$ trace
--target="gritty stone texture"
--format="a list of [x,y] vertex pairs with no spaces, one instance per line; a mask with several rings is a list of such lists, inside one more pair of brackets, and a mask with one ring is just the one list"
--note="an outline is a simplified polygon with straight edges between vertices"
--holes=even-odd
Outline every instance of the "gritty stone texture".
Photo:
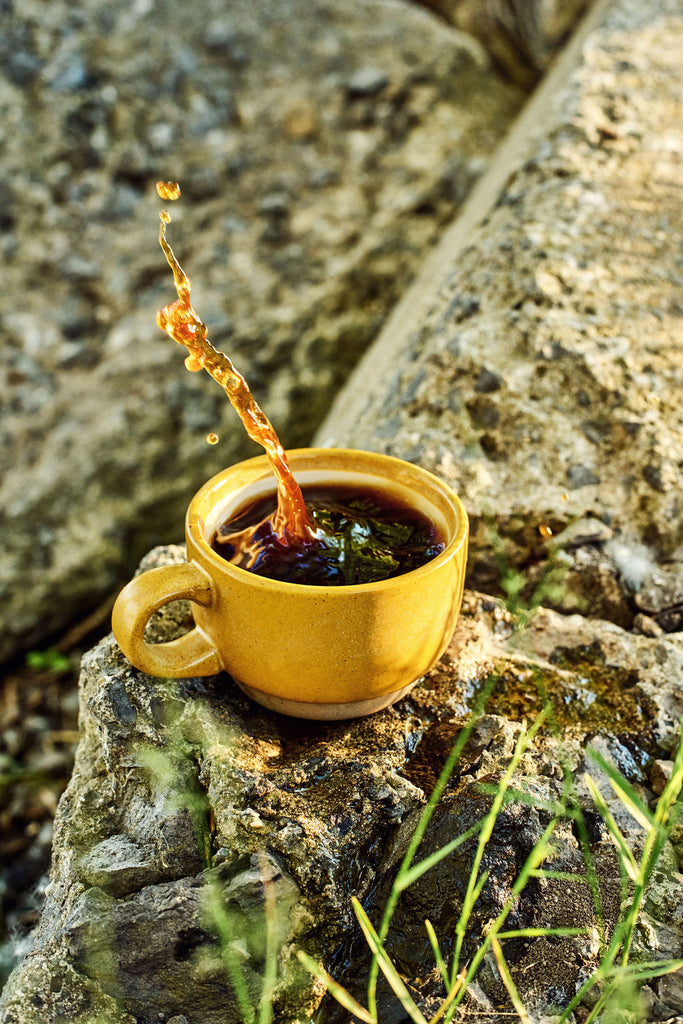
[[[642,846],[642,830],[615,795],[602,768],[586,754],[586,741],[625,776],[647,805],[678,742],[683,647],[679,638],[661,640],[629,634],[614,624],[540,609],[524,632],[498,601],[467,592],[455,637],[440,664],[397,706],[367,719],[338,723],[309,723],[270,714],[250,703],[226,676],[175,681],[155,680],[131,668],[110,635],[84,658],[81,682],[82,740],[73,777],[58,810],[50,887],[32,952],[11,976],[2,998],[2,1024],[53,1024],[62,1019],[85,1024],[92,1006],[113,1024],[152,1024],[164,1016],[184,1016],[190,1024],[223,1024],[241,1019],[225,973],[213,899],[225,906],[230,925],[223,941],[238,959],[250,998],[256,1000],[262,984],[266,911],[280,952],[275,1007],[277,1022],[305,1021],[321,1001],[322,989],[299,965],[295,950],[304,949],[328,969],[352,957],[354,988],[367,967],[349,903],[354,893],[376,918],[426,798],[483,687],[494,675],[497,683],[465,748],[423,842],[422,856],[453,840],[486,813],[492,799],[479,784],[498,782],[510,761],[522,720],[533,721],[547,693],[561,741],[546,727],[531,744],[508,784],[533,796],[531,804],[514,799],[502,810],[483,864],[490,873],[467,934],[473,952],[488,921],[503,908],[522,864],[550,820],[546,806],[562,797],[564,765],[572,768],[589,830],[606,920],[613,925],[619,911],[619,871],[611,843],[582,778],[588,769],[636,855]],[[425,1012],[440,998],[438,975],[425,973],[423,918],[429,917],[440,935],[450,930],[462,907],[463,889],[476,847],[472,840],[409,889],[399,907],[388,947]],[[575,984],[595,967],[596,950],[589,935],[544,946],[526,942],[507,958],[523,998],[538,1014],[572,996]],[[665,938],[672,957],[683,951],[676,853],[667,845],[646,897],[647,937],[639,940],[639,957],[657,958]],[[595,926],[592,900],[565,882],[546,881],[525,890],[510,927]],[[581,875],[583,857],[570,819],[561,819],[553,833],[552,869]],[[506,997],[494,968],[484,966],[471,996],[503,1008]],[[170,639],[187,627],[177,609],[168,609],[150,625],[150,641]],[[159,548],[145,560],[145,567],[182,560],[183,548]],[[381,988],[382,1019],[392,1011],[392,995]],[[683,1011],[669,982],[665,999]]]
[[658,627],[666,632],[678,632],[683,630],[683,563],[678,563],[658,569],[645,579],[642,586],[635,595],[635,603]]
[[[483,537],[487,509],[501,539],[497,572],[510,600],[546,600],[561,608],[514,614],[494,597],[468,590],[452,642],[442,660],[403,702],[366,720],[314,724],[272,715],[252,705],[226,678],[155,680],[131,668],[110,635],[84,657],[81,681],[82,738],[72,779],[57,812],[51,879],[32,951],[11,975],[0,1001],[1,1024],[151,1024],[175,1018],[190,1024],[235,1024],[242,1017],[226,975],[226,959],[238,963],[248,1000],[257,1000],[264,976],[266,918],[279,956],[273,1018],[280,1024],[335,1019],[336,1010],[295,956],[302,949],[356,992],[368,965],[349,899],[355,894],[377,923],[395,872],[444,763],[476,706],[479,714],[423,838],[419,857],[460,842],[402,895],[386,947],[425,1018],[435,1015],[444,992],[423,925],[429,917],[448,957],[476,854],[476,840],[460,838],[485,817],[508,769],[507,793],[481,861],[486,876],[464,937],[463,956],[472,956],[500,913],[510,929],[586,926],[588,933],[502,941],[509,970],[532,1020],[551,1021],[598,964],[596,903],[581,881],[590,852],[608,936],[629,903],[605,819],[615,822],[636,861],[644,854],[645,829],[610,783],[609,766],[621,773],[645,808],[653,808],[673,775],[683,709],[683,639],[659,620],[677,606],[676,431],[681,422],[673,391],[680,368],[675,347],[663,341],[673,324],[669,227],[678,215],[669,196],[678,136],[672,98],[672,56],[681,22],[664,8],[612,3],[561,103],[562,116],[532,159],[515,172],[458,270],[451,268],[424,327],[377,384],[378,404],[366,379],[364,420],[339,432],[339,439],[417,459],[454,481],[473,514],[473,570],[482,575],[493,562]],[[647,884],[630,957],[634,963],[682,957],[682,831],[676,826]],[[463,1006],[469,1019],[505,1024],[514,1012],[490,949]],[[559,814],[545,866],[560,875],[534,878],[513,898],[515,879],[566,792],[567,772],[574,778],[571,816]],[[649,1020],[674,1020],[683,1014],[681,971],[650,980],[642,995]],[[347,91],[377,97],[383,66],[368,58],[345,78]],[[190,625],[183,607],[163,611],[149,627],[151,639],[168,640]],[[545,705],[547,718],[512,771],[511,759],[523,732]],[[379,1020],[405,1018],[387,987],[379,986]],[[264,207],[274,233],[283,231],[285,203],[275,192]],[[143,567],[182,560],[180,548],[155,548]],[[575,1015],[584,1020],[597,997],[592,990]],[[671,559],[664,579],[652,550]],[[585,773],[608,808],[604,816]],[[227,37],[219,25],[212,46]]]
[[[4,282],[0,302],[0,532],[1,662],[19,649],[35,646],[122,583],[144,551],[164,539],[180,540],[184,507],[203,480],[240,457],[253,453],[223,393],[209,378],[184,372],[181,352],[155,327],[154,311],[174,297],[171,279],[156,240],[159,208],[153,182],[176,178],[184,188],[170,236],[195,285],[192,297],[216,344],[229,350],[288,445],[308,441],[348,371],[372,339],[429,245],[459,206],[522,100],[520,90],[498,77],[479,43],[416,6],[392,0],[299,0],[266,4],[195,2],[188,18],[182,6],[160,0],[93,0],[87,6],[27,0],[0,4],[0,147],[4,186],[0,198],[0,255]],[[222,435],[213,449],[203,440],[209,430]]]
[[[388,333],[377,340],[375,362],[363,362],[317,435],[325,442],[393,452],[424,464],[452,483],[474,519],[471,570],[492,562],[486,527],[493,526],[504,539],[503,556],[513,566],[529,566],[539,559],[548,527],[554,535],[588,516],[608,526],[614,536],[602,549],[623,592],[638,591],[654,560],[673,559],[680,574],[683,407],[680,400],[683,375],[680,260],[683,123],[680,93],[680,55],[683,48],[683,14],[680,3],[637,4],[624,1],[610,5],[597,29],[584,41],[582,61],[555,95],[548,130],[525,142],[501,192],[464,241],[454,263],[440,265],[440,277],[421,283],[389,327],[400,335],[393,344]],[[457,237],[457,224],[442,246],[444,262]],[[680,630],[680,619],[669,615],[664,628]],[[427,311],[419,320],[411,319],[411,307]],[[644,547],[651,563],[642,570]]]

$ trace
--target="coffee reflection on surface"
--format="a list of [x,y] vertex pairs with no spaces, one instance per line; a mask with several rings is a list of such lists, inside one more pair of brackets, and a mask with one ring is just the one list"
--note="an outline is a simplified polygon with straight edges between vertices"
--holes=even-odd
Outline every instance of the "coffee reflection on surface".
[[438,555],[445,545],[432,521],[417,510],[378,488],[364,488],[359,485],[313,485],[304,488],[305,501],[311,518],[317,529],[317,545],[282,545],[272,529],[272,512],[275,505],[275,494],[253,501],[234,514],[214,532],[210,545],[216,552],[235,565],[258,575],[286,582],[328,586],[341,586],[375,582],[410,572]]

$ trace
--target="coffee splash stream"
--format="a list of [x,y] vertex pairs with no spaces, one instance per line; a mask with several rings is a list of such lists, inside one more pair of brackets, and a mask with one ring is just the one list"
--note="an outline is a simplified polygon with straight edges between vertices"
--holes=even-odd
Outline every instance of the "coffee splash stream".
[[[166,226],[172,221],[168,210],[161,210],[159,241],[173,274],[178,299],[156,312],[157,323],[173,340],[189,349],[184,363],[188,370],[194,372],[204,369],[221,385],[251,438],[263,447],[272,467],[277,484],[277,508],[270,519],[279,543],[283,545],[309,546],[318,544],[318,531],[307,510],[301,490],[290,469],[285,452],[273,427],[255,400],[245,379],[234,366],[229,357],[215,348],[207,338],[207,328],[190,303],[190,281],[180,265],[166,237]],[[180,186],[174,182],[158,182],[156,186],[158,196],[164,200],[177,200],[180,196]],[[210,443],[215,443],[216,435],[210,435]]]

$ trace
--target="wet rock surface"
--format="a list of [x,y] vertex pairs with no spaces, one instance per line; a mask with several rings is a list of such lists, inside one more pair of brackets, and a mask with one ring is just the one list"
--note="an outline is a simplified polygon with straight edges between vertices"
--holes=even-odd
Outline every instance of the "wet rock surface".
[[[322,988],[304,971],[295,954],[300,948],[337,972],[352,958],[351,988],[363,976],[364,962],[349,899],[355,894],[377,919],[392,877],[439,773],[484,688],[497,680],[422,841],[421,857],[449,843],[488,812],[493,787],[508,768],[522,727],[550,700],[551,715],[510,778],[509,787],[532,797],[530,804],[514,799],[500,812],[484,864],[490,873],[468,931],[469,955],[504,904],[520,868],[551,817],[547,808],[560,801],[568,768],[577,780],[577,801],[590,825],[590,847],[600,884],[604,927],[612,927],[620,906],[620,874],[612,843],[581,780],[590,771],[629,841],[637,851],[642,833],[585,751],[588,741],[627,778],[647,804],[661,789],[675,749],[683,706],[681,641],[633,635],[608,622],[540,609],[524,631],[498,600],[467,592],[454,639],[442,661],[400,704],[368,719],[337,723],[309,723],[271,714],[249,702],[226,676],[165,682],[136,672],[109,636],[84,657],[80,687],[82,739],[73,776],[58,810],[51,881],[32,953],[11,977],[3,995],[3,1022],[90,1020],[85,1005],[101,1007],[104,1021],[147,1024],[179,1014],[198,1024],[241,1020],[224,965],[230,953],[238,958],[250,998],[258,999],[264,971],[266,916],[280,952],[275,1004],[277,1021],[305,1020],[321,1002]],[[473,839],[410,887],[400,902],[387,948],[425,1011],[437,997],[438,979],[424,975],[428,946],[422,923],[427,916],[448,945],[459,913],[476,845]],[[524,999],[539,1013],[565,1001],[596,964],[595,942],[582,937],[544,940],[549,950],[520,941],[508,962]],[[597,927],[594,905],[582,885],[539,879],[523,890],[509,927]],[[668,910],[681,884],[676,850],[669,846],[645,904],[651,937],[640,954],[653,960],[665,937],[672,957],[683,951],[683,936]],[[551,869],[582,876],[585,853],[569,818],[554,830]],[[467,1006],[477,994],[503,1013],[507,1001],[493,962],[487,961]],[[168,640],[186,628],[181,608],[157,615],[150,640]],[[145,568],[182,560],[183,548],[160,548],[145,559]],[[380,988],[383,1013],[393,1014],[391,993]],[[221,934],[219,906],[227,908],[230,930]],[[323,1019],[338,1020],[334,1007],[323,1004]]]
[[[4,284],[0,310],[0,377],[2,394],[0,599],[3,610],[0,662],[55,633],[123,582],[145,550],[164,539],[178,540],[186,500],[206,478],[252,450],[219,387],[183,370],[181,353],[155,327],[154,311],[174,297],[170,274],[157,244],[156,179],[179,179],[184,191],[170,235],[195,284],[193,297],[216,345],[227,348],[289,446],[308,441],[352,365],[366,348],[428,247],[464,199],[524,96],[496,74],[482,46],[417,6],[392,0],[255,5],[242,0],[223,10],[208,0],[193,3],[191,17],[163,0],[96,0],[81,11],[64,2],[0,5],[0,131],[4,188],[0,202],[0,247]],[[203,440],[209,430],[222,435],[213,449]]]

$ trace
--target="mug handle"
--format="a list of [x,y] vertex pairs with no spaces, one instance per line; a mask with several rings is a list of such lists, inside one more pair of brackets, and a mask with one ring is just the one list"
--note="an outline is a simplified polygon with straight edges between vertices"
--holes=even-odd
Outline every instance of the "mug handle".
[[197,626],[179,638],[165,643],[151,644],[144,639],[145,627],[154,612],[173,600],[188,599],[206,608],[213,603],[213,590],[210,576],[193,561],[151,569],[132,579],[119,594],[112,611],[112,627],[115,638],[124,654],[135,667],[149,675],[167,678],[213,675],[221,670],[218,654],[206,633]]

